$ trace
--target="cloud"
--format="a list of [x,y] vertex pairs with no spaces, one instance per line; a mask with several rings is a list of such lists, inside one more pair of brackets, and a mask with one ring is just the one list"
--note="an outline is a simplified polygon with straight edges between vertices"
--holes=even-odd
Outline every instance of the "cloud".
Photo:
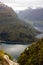
[[39,7],[43,7],[43,0],[0,0],[2,2],[3,2],[8,5],[16,9],[20,9],[30,7],[34,7],[32,8]]
[[14,0],[0,0],[2,2],[7,3],[11,4],[9,3],[14,3],[16,1]]

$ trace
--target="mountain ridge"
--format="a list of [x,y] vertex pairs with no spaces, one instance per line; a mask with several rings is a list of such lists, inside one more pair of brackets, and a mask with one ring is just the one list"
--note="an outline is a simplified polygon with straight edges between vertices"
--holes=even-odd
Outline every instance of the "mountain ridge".
[[[38,8],[34,9],[30,8],[23,11],[20,11],[18,15],[19,15],[20,18],[25,19],[33,21],[43,21],[43,8]],[[20,16],[21,16],[22,17],[20,17]]]
[[[28,42],[28,41],[34,41],[34,40],[37,40],[35,39],[35,35],[38,34],[39,32],[36,30],[30,24],[28,24],[27,23],[19,19],[18,15],[13,10],[13,9],[8,7],[8,6],[4,5],[4,7],[3,6],[0,6],[1,7],[0,13],[1,13],[1,16],[0,16],[0,40],[3,40],[3,41],[11,41],[11,42]],[[3,12],[3,8],[5,8]],[[3,14],[5,15],[3,16]],[[0,4],[1,5],[1,4]],[[7,11],[8,10],[8,11]],[[2,12],[2,13],[1,12]]]

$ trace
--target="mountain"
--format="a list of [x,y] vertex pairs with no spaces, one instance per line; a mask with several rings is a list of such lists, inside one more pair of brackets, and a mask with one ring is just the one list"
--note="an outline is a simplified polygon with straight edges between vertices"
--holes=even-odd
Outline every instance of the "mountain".
[[19,19],[18,15],[15,13],[11,7],[9,7],[6,5],[2,3],[0,3],[0,41],[5,41],[18,42],[24,42],[35,41],[36,40],[35,37],[36,36],[38,32],[30,25],[23,21]]
[[10,55],[9,55],[3,51],[0,51],[0,65],[19,65],[17,62],[13,61],[13,60]]
[[35,42],[30,46],[25,49],[23,53],[21,53],[20,57],[18,59],[18,63],[20,63],[20,65],[43,65],[43,38],[41,39],[40,39],[36,42]]
[[[29,8],[23,11],[20,11],[18,15],[20,19],[25,21],[30,24],[37,30],[41,32],[43,32],[43,8],[37,8],[35,9]],[[36,26],[35,27],[35,25],[36,25]]]
[[18,15],[19,15],[20,18],[25,19],[32,21],[43,21],[43,8],[39,8],[35,9],[30,8],[23,11],[20,11]]

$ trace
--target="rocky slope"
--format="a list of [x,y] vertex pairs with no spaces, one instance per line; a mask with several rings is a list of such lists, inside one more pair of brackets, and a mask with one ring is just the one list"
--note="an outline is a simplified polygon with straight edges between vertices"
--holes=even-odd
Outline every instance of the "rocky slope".
[[5,52],[1,51],[0,52],[0,65],[19,65],[19,64],[11,59],[11,56],[7,55]]
[[2,3],[0,3],[0,40],[3,41],[1,40],[6,41],[20,42],[25,42],[34,41],[35,40],[35,36],[38,32],[30,25],[19,19],[17,15],[13,10],[13,9],[9,7]]
[[18,59],[18,61],[20,64],[21,65],[43,65],[43,38],[41,39],[40,39],[36,42],[31,45],[30,47],[26,48],[24,52],[22,53]]

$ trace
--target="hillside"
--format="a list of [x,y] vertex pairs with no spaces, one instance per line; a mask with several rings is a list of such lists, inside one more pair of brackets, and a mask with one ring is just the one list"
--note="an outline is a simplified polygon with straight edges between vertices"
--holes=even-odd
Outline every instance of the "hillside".
[[40,39],[35,43],[32,44],[32,45],[25,49],[25,50],[20,56],[18,59],[18,61],[20,64],[21,65],[43,65],[43,38],[41,39]]
[[12,57],[3,51],[0,51],[0,65],[19,65],[17,62],[13,61],[14,60],[10,58]]
[[5,41],[18,42],[24,42],[35,41],[36,40],[35,37],[36,36],[38,32],[30,25],[19,19],[17,14],[15,13],[11,7],[9,7],[6,5],[2,3],[0,3],[0,39],[1,41]]

